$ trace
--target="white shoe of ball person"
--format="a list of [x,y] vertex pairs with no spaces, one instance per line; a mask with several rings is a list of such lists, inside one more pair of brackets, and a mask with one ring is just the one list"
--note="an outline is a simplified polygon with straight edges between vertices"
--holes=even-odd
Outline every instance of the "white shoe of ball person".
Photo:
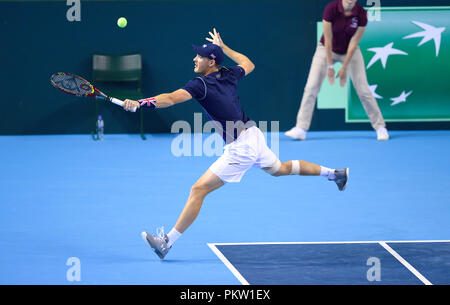
[[293,139],[298,140],[305,140],[306,138],[306,130],[303,129],[295,126],[291,129],[285,132],[285,135]]
[[382,127],[378,129],[377,130],[377,140],[382,141],[390,140],[389,139],[389,135],[387,129],[383,127]]

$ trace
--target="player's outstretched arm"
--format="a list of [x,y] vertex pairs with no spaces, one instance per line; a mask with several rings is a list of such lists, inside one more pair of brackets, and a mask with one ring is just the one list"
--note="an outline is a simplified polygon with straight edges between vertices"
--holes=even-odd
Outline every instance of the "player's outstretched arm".
[[205,39],[221,47],[224,53],[235,62],[244,69],[246,76],[254,70],[255,66],[251,60],[246,56],[242,54],[231,49],[231,48],[224,44],[220,35],[216,30],[214,27],[213,32],[209,32],[210,37],[212,38],[207,38]]
[[138,108],[142,107],[157,108],[166,108],[185,101],[192,99],[192,97],[190,93],[183,89],[179,89],[173,92],[161,94],[154,97],[143,99],[136,101],[128,99],[125,100],[123,107],[125,110],[130,111],[136,107]]

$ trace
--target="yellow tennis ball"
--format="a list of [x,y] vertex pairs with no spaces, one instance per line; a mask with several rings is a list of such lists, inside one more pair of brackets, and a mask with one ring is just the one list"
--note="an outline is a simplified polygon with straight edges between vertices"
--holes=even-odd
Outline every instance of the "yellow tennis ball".
[[123,17],[120,17],[117,21],[117,25],[121,28],[123,28],[127,26],[127,19]]

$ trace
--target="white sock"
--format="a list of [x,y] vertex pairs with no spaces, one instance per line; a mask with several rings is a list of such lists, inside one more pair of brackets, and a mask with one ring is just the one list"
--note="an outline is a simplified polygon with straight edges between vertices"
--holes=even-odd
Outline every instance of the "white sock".
[[174,227],[167,235],[169,240],[168,243],[169,248],[171,246],[172,246],[175,241],[180,237],[182,233],[178,232]]
[[333,179],[335,178],[335,174],[334,173],[335,169],[332,169],[324,167],[321,166],[321,170],[320,175],[321,176],[327,177],[329,179]]

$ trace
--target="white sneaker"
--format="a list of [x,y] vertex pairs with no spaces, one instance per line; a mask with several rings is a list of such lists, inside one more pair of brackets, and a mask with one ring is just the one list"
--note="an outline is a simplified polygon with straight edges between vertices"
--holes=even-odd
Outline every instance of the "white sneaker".
[[389,140],[389,135],[387,129],[383,127],[382,127],[378,129],[377,130],[377,140]]
[[285,135],[293,139],[304,140],[306,139],[306,130],[303,129],[298,127],[293,127],[293,128],[286,132],[285,131]]

